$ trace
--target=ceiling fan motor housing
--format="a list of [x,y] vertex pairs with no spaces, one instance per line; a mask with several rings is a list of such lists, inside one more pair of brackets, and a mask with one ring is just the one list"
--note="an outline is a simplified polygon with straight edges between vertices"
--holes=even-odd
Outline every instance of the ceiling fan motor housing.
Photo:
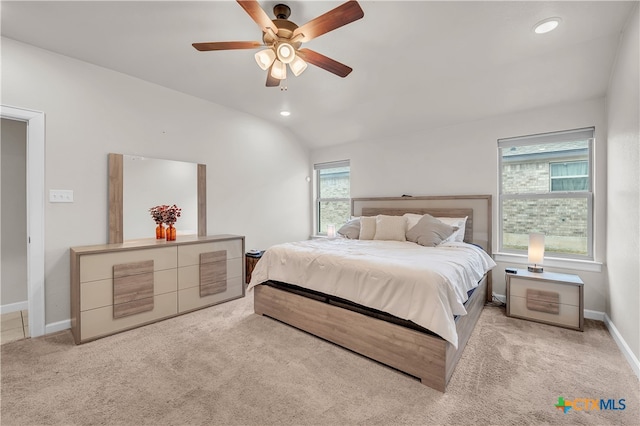
[[273,9],[274,15],[275,15],[277,19],[288,19],[291,13],[290,7],[284,4],[276,4]]
[[277,29],[277,36],[275,39],[273,35],[267,32],[263,33],[263,42],[267,45],[273,45],[282,40],[288,41],[296,50],[301,46],[302,42],[295,42],[293,43],[289,41],[292,37],[294,31],[299,27],[296,24],[286,19],[274,19],[273,22]]

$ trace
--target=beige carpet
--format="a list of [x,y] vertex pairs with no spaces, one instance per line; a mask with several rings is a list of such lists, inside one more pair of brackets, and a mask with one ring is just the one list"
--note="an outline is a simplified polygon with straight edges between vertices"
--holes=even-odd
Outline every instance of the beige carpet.
[[[638,424],[640,417],[640,384],[601,322],[587,321],[583,333],[505,317],[502,308],[486,307],[453,376],[446,395],[426,387],[410,377],[273,320],[252,314],[252,296],[79,346],[74,345],[69,332],[6,344],[1,347],[1,425],[79,424],[83,425],[284,424],[516,424]],[[554,407],[559,398],[625,399],[626,410],[563,412]]]

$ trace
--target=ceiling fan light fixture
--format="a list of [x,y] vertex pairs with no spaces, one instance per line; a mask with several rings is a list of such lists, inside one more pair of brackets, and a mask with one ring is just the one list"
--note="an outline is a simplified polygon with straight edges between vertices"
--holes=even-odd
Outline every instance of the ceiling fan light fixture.
[[278,44],[276,49],[277,57],[283,64],[291,63],[294,59],[296,57],[295,50],[291,44],[284,42]]
[[281,80],[287,79],[286,78],[286,64],[278,60],[275,60],[272,66],[271,71],[271,76],[276,79]]
[[258,52],[254,55],[257,63],[262,70],[267,70],[273,63],[276,58],[276,55],[273,49],[269,48]]
[[296,77],[300,75],[307,67],[307,64],[300,56],[296,55],[289,65],[291,69],[291,70]]

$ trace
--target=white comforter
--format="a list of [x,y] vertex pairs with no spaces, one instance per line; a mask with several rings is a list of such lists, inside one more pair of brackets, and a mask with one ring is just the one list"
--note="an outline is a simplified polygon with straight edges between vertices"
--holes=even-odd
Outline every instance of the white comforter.
[[497,265],[481,248],[465,243],[446,243],[436,247],[424,247],[411,242],[339,239],[320,239],[275,245],[268,249],[253,270],[249,290],[267,280],[281,281],[343,298],[362,305],[380,310],[413,322],[432,331],[453,344],[457,349],[458,339],[453,315],[467,315],[463,304],[467,299],[467,292],[476,286],[485,273]]

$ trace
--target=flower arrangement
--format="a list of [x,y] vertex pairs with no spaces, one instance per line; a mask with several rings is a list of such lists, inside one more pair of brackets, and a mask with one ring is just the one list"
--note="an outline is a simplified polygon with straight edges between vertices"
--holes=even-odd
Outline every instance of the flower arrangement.
[[155,206],[149,209],[152,218],[157,225],[159,225],[163,223],[162,212],[165,206]]
[[175,205],[169,206],[164,206],[162,213],[163,222],[171,227],[181,215],[181,209]]
[[156,224],[160,224],[173,225],[181,215],[181,209],[175,204],[171,206],[167,205],[163,205],[155,206],[149,209],[152,218]]

